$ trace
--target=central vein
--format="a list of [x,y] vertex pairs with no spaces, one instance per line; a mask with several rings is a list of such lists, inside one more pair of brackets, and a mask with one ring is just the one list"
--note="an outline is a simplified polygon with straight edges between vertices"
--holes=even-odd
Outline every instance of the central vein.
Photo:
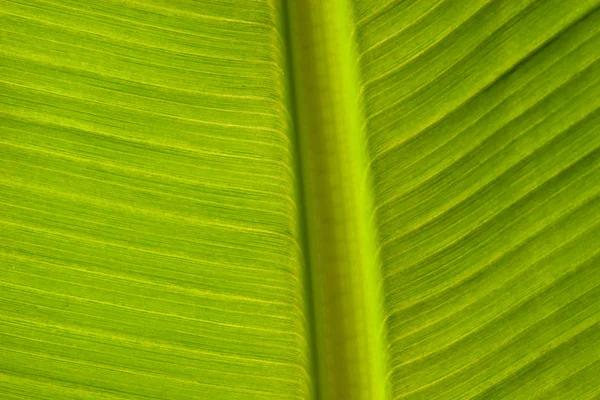
[[357,60],[351,36],[351,15],[348,0],[295,0],[288,3],[288,15],[295,93],[295,109],[305,207],[307,246],[313,299],[317,365],[320,399],[363,399],[374,400],[387,398],[383,321],[381,309],[380,274],[375,247],[375,231],[370,223],[371,207],[365,144],[361,128],[361,114],[359,98],[359,78],[355,68]]

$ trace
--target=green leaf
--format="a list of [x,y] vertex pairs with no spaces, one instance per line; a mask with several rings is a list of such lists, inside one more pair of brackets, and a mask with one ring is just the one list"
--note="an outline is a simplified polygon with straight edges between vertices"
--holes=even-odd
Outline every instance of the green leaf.
[[420,399],[438,398],[531,399],[542,395],[557,398],[581,399],[598,396],[598,388],[584,371],[597,368],[600,354],[599,194],[600,184],[600,101],[599,28],[598,1],[453,1],[441,2],[395,2],[374,10],[358,2],[356,31],[363,82],[366,140],[373,179],[374,211],[377,223],[385,300],[384,316],[387,329],[388,377],[393,398]]
[[297,220],[287,112],[283,106],[284,84],[282,45],[276,27],[274,10],[264,1],[240,3],[233,1],[199,5],[187,1],[91,2],[61,1],[3,2],[2,32],[2,264],[0,300],[0,389],[3,398],[124,398],[216,399],[306,398],[310,391],[302,276],[296,239]]
[[596,377],[600,372],[600,27],[599,0],[100,0],[0,0],[0,397],[8,399],[514,399],[591,399],[600,395]]

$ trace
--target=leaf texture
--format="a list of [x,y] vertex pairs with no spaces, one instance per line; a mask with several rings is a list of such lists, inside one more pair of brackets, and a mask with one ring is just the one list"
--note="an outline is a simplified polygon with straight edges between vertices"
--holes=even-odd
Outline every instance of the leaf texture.
[[8,399],[578,399],[597,399],[600,367],[600,0],[101,0],[0,0],[0,397]]
[[600,355],[599,221],[600,157],[599,13],[597,1],[399,1],[383,2],[355,0],[354,5],[368,153],[373,179],[374,215],[377,223],[385,300],[389,381],[393,398],[419,399],[570,398],[584,399],[599,395],[592,374]]
[[285,96],[283,48],[275,9],[268,1],[108,1],[1,1],[1,181],[0,398],[55,399],[259,399],[307,398],[311,390],[300,256],[297,240],[296,195]]

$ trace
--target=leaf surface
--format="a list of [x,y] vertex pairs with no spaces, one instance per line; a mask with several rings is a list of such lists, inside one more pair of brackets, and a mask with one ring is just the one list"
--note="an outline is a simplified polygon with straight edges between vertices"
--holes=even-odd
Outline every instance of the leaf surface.
[[10,399],[534,399],[592,399],[600,395],[596,382],[600,364],[600,2],[596,0],[200,0],[0,0],[0,397]]
[[285,98],[282,46],[275,9],[268,2],[120,1],[85,2],[65,1],[2,1],[1,44],[2,60],[1,181],[0,386],[3,398],[118,399],[169,398],[209,399],[306,398],[310,393],[302,276],[297,239],[295,185]]
[[364,127],[373,180],[374,214],[377,223],[385,302],[384,316],[387,329],[388,378],[393,398],[419,399],[482,398],[591,398],[599,393],[588,371],[596,367],[600,353],[599,228],[600,151],[599,14],[597,1],[403,1],[381,2],[356,0],[354,6],[365,118]]

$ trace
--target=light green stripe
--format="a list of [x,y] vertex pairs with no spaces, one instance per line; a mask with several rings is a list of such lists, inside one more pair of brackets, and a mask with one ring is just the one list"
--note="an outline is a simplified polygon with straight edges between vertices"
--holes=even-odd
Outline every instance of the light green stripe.
[[371,203],[365,144],[361,129],[362,123],[359,96],[359,76],[354,68],[357,59],[351,35],[352,17],[348,1],[297,0],[290,3],[290,22],[300,148],[307,215],[308,248],[314,295],[320,393],[322,399],[386,399],[383,319],[381,310],[379,266],[375,250],[376,233],[370,222]]

